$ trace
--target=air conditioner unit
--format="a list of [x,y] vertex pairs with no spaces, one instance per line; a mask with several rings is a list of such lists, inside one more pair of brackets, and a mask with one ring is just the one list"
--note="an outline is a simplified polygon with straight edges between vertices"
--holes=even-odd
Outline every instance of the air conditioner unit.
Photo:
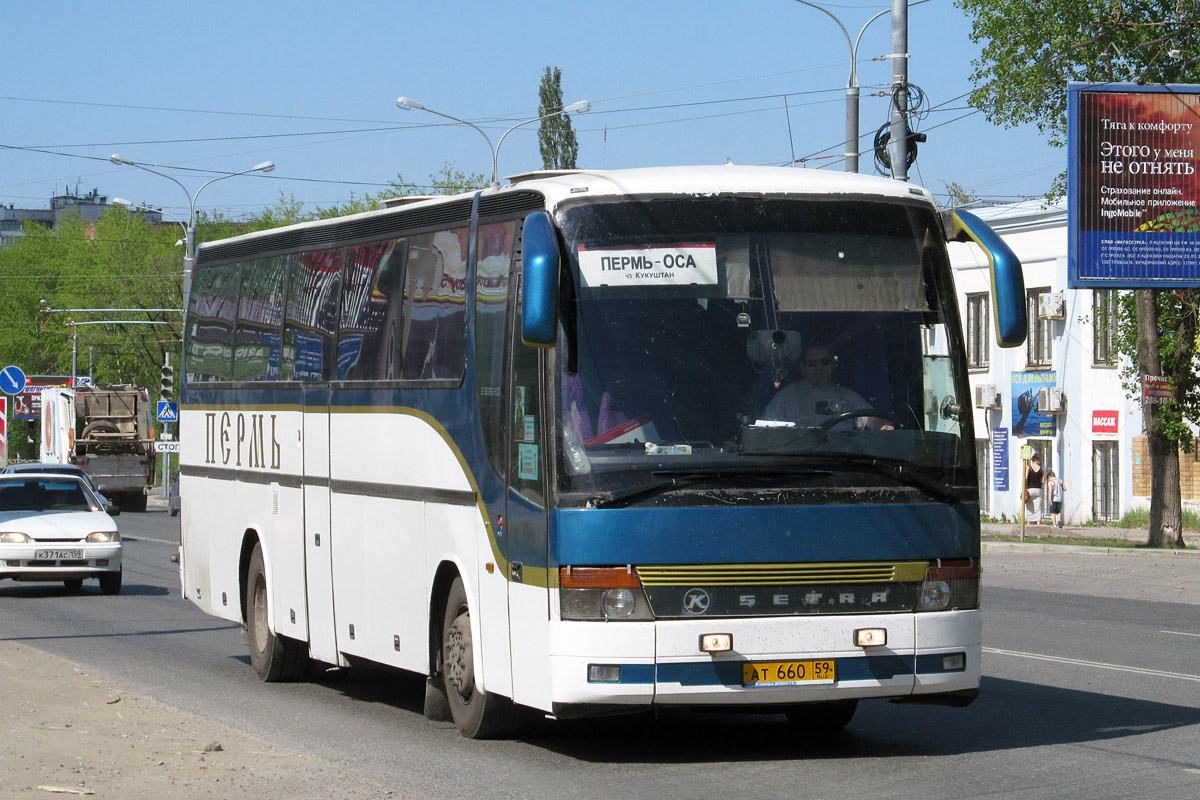
[[1060,320],[1065,318],[1065,306],[1063,294],[1060,292],[1040,295],[1039,303],[1038,316],[1043,319],[1049,319]]
[[1043,387],[1038,390],[1038,409],[1041,413],[1052,414],[1066,413],[1066,399],[1063,395],[1061,389],[1057,387]]
[[997,409],[1001,407],[1000,397],[994,384],[983,384],[975,387],[975,406],[980,408],[991,409]]

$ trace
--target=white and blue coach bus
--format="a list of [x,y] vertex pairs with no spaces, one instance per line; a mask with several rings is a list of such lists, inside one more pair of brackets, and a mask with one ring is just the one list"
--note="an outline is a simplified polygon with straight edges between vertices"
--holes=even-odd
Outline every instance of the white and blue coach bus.
[[[1025,339],[1025,299],[1019,263],[993,232],[966,213],[940,215],[927,190],[880,178],[789,169],[722,166],[528,174],[499,187],[206,243],[198,252],[185,328],[181,427],[181,591],[206,612],[245,625],[254,668],[265,681],[300,679],[312,661],[343,666],[365,659],[426,675],[426,715],[452,720],[466,737],[505,736],[531,710],[560,718],[642,711],[661,706],[775,710],[810,726],[843,727],[863,698],[965,705],[979,692],[981,647],[978,486],[964,347],[946,248],[947,239],[974,239],[992,260],[996,337],[1012,346]],[[836,395],[814,401],[806,392],[831,383]],[[780,391],[793,393],[791,406],[771,404]]]

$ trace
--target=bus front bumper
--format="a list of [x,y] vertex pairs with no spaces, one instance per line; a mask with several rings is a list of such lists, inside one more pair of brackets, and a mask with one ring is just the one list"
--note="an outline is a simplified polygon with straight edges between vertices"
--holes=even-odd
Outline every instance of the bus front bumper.
[[[979,610],[942,613],[708,619],[610,623],[556,622],[551,625],[551,670],[554,715],[565,717],[634,711],[656,705],[707,707],[767,707],[849,699],[882,698],[963,705],[978,691],[981,671],[981,616]],[[731,634],[733,647],[728,652],[706,653],[699,648],[703,635]],[[856,647],[855,632],[861,629],[885,629],[888,643],[880,646]],[[779,674],[754,676],[745,665],[768,665]],[[833,662],[832,677],[828,677],[829,666],[814,662]]]

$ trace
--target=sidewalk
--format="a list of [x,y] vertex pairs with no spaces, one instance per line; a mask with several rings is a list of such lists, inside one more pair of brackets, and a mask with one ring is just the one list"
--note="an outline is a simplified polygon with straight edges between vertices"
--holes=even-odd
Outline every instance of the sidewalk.
[[[1149,556],[1191,556],[1200,558],[1200,550],[1162,549],[1150,549],[1144,547],[1149,535],[1146,530],[1096,526],[1054,528],[1048,525],[1026,525],[1024,542],[998,540],[1021,536],[1021,525],[1012,523],[983,523],[980,528],[983,541],[983,552],[1012,552],[1023,551],[1070,552],[1112,555]],[[1190,547],[1200,547],[1200,533],[1184,531],[1184,543]],[[1119,546],[1107,547],[1093,543],[1082,544],[1094,540],[1108,540],[1115,544],[1132,543],[1143,547]],[[1080,545],[1060,544],[1061,540],[1078,540]],[[1045,539],[1055,539],[1055,543],[1048,543]]]

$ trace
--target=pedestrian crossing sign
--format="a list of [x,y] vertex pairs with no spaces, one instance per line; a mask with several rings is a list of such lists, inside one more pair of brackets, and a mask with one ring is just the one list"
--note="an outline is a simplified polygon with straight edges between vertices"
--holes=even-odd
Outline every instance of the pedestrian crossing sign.
[[157,420],[161,422],[178,422],[178,408],[176,402],[164,401],[158,401],[157,406]]

